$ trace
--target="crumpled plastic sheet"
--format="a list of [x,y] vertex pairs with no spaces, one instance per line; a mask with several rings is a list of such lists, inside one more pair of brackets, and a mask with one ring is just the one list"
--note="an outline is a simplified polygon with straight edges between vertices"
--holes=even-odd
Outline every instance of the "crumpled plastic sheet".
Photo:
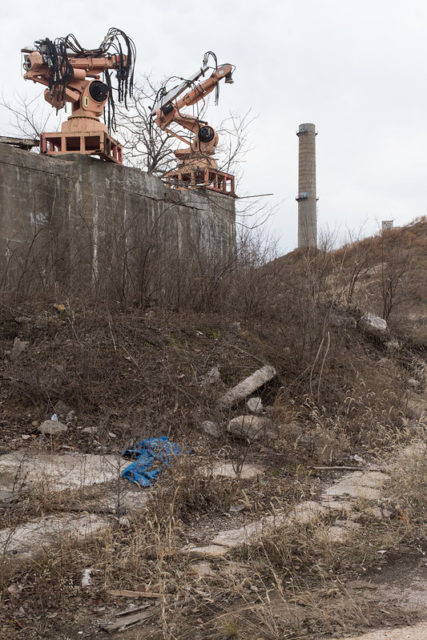
[[142,487],[149,487],[156,481],[163,468],[170,466],[175,458],[179,456],[184,452],[181,446],[172,442],[166,437],[160,437],[141,440],[132,448],[128,449],[123,452],[123,457],[135,458],[134,462],[125,468],[122,472],[121,476]]

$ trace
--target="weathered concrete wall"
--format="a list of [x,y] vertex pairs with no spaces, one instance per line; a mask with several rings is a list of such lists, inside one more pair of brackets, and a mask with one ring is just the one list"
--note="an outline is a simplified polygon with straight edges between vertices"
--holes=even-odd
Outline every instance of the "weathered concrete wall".
[[160,296],[179,297],[190,279],[207,277],[214,270],[221,270],[233,261],[235,252],[235,211],[233,198],[207,191],[174,191],[167,189],[159,179],[132,168],[101,162],[95,159],[74,154],[60,159],[31,153],[0,144],[0,289],[26,295],[33,291],[58,289],[62,292],[108,294],[120,299],[154,300]]

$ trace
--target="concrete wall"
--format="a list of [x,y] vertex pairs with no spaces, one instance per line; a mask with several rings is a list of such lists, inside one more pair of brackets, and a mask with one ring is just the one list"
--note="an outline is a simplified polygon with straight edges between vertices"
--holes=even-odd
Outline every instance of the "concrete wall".
[[17,292],[21,297],[42,290],[75,293],[107,294],[121,300],[154,301],[160,297],[168,297],[170,302],[182,295],[190,280],[205,278],[233,261],[235,252],[235,211],[233,199],[210,191],[173,191],[165,188],[161,180],[135,169],[99,161],[93,158],[73,154],[62,158],[53,158],[19,150],[0,143],[0,290]]
[[300,124],[297,134],[299,139],[299,162],[298,185],[298,248],[317,247],[317,205],[316,180],[315,125],[310,123]]

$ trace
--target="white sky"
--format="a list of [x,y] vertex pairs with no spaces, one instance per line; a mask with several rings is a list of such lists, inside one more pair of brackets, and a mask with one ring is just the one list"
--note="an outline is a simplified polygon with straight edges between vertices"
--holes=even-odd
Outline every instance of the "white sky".
[[[206,117],[214,127],[228,111],[243,114],[250,108],[257,117],[250,130],[251,151],[247,155],[240,195],[274,192],[274,197],[264,199],[275,209],[269,225],[283,252],[294,249],[297,242],[297,175],[298,139],[295,134],[299,123],[314,122],[317,128],[317,169],[319,225],[344,236],[345,231],[375,233],[382,219],[394,219],[400,225],[427,213],[426,199],[427,165],[427,2],[419,0],[357,0],[266,0],[202,1],[142,0],[43,1],[19,0],[1,3],[0,92],[7,100],[17,94],[42,97],[43,87],[22,81],[20,49],[43,37],[53,38],[72,32],[84,47],[96,48],[111,25],[122,29],[135,41],[137,49],[136,76],[148,73],[159,79],[175,74],[186,77],[198,68],[205,50],[215,50],[219,61],[235,64],[234,84],[221,86],[220,109],[211,104]],[[0,135],[12,135],[9,114],[0,108]]]

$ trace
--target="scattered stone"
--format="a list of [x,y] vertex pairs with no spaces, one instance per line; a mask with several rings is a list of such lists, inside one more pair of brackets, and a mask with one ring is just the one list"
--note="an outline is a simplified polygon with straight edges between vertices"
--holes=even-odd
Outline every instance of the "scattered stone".
[[412,388],[417,388],[418,386],[418,381],[414,378],[409,378],[407,381],[408,386]]
[[230,390],[220,398],[219,403],[220,406],[225,409],[230,408],[241,401],[245,399],[256,391],[265,384],[273,379],[278,374],[273,366],[266,365],[252,374]]
[[250,412],[253,413],[257,414],[262,412],[263,410],[263,404],[261,398],[256,396],[249,399],[248,399],[246,404]]
[[60,422],[55,420],[45,420],[38,428],[39,432],[45,435],[56,435],[60,433],[63,433],[67,431],[68,427]]
[[200,384],[203,386],[208,386],[215,383],[219,382],[221,378],[219,368],[216,366],[212,368],[205,375],[200,378]]
[[91,427],[86,427],[81,430],[81,433],[88,434],[92,435],[97,433],[98,429],[98,427],[94,426],[89,426]]
[[222,434],[222,431],[218,424],[212,421],[206,420],[201,423],[200,428],[203,432],[215,438],[220,438]]
[[359,323],[359,327],[367,333],[372,335],[379,336],[383,335],[387,330],[387,322],[383,319],[371,313],[367,312],[360,318]]
[[229,512],[232,513],[238,513],[245,510],[247,507],[247,505],[240,503],[242,504],[235,505],[231,505],[229,509]]
[[238,438],[248,440],[252,442],[257,441],[268,441],[277,439],[277,429],[274,428],[272,420],[270,418],[253,415],[241,415],[230,420],[227,426],[227,431],[232,435]]
[[13,345],[8,355],[9,355],[10,360],[15,361],[19,358],[19,357],[27,348],[30,342],[26,341],[22,341],[17,337],[15,337]]
[[189,571],[191,574],[197,576],[200,580],[207,577],[211,577],[215,576],[215,573],[208,562],[200,562],[190,566]]

